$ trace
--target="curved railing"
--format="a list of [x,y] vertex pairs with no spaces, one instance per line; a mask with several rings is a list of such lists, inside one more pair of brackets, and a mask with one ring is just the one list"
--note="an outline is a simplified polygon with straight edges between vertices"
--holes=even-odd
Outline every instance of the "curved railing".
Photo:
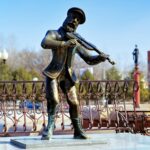
[[[144,133],[148,131],[146,130],[149,126],[145,120],[147,116],[144,110],[141,114],[142,115],[138,115],[135,105],[134,92],[138,92],[137,91],[139,87],[133,80],[109,81],[80,81],[77,85],[77,92],[78,98],[80,105],[80,112],[83,128],[88,131],[99,130],[116,130],[116,132],[121,132],[125,131],[132,132],[139,132]],[[46,101],[45,96],[45,81],[0,81],[0,136],[27,135],[33,133],[40,134],[45,127],[47,123]],[[65,95],[63,95],[60,90],[60,103],[57,108],[55,128],[55,132],[68,132],[72,131],[72,127],[68,111],[69,107],[65,99]],[[141,122],[139,123],[139,119]]]

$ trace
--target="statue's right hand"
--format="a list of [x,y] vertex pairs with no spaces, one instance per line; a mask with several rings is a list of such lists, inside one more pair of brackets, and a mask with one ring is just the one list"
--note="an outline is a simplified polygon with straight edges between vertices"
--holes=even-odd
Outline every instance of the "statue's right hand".
[[73,47],[77,44],[77,40],[73,39],[63,42],[62,46],[66,48]]

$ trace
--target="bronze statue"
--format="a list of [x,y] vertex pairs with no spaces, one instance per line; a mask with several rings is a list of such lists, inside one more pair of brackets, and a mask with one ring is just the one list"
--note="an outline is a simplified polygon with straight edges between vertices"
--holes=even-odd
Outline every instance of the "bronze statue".
[[135,45],[135,48],[132,54],[133,54],[133,59],[136,67],[137,66],[138,66],[139,61],[138,63],[139,52],[139,48],[138,50],[137,45]]
[[[53,131],[54,126],[54,122],[56,107],[59,102],[58,89],[59,85],[62,91],[66,96],[69,106],[69,110],[70,116],[74,129],[74,138],[77,139],[86,139],[88,138],[84,132],[81,126],[79,112],[79,103],[77,99],[75,84],[77,82],[77,78],[72,68],[72,66],[74,59],[75,53],[77,53],[86,63],[90,65],[94,65],[105,61],[106,59],[109,60],[108,56],[103,54],[104,53],[99,53],[99,55],[93,56],[89,54],[88,55],[88,51],[91,47],[92,46],[85,43],[82,45],[76,37],[79,37],[79,39],[83,39],[80,35],[76,33],[76,30],[79,24],[83,24],[84,23],[86,19],[85,14],[80,8],[73,7],[68,10],[66,19],[65,20],[62,26],[57,30],[49,30],[42,41],[41,46],[45,49],[51,49],[52,51],[53,56],[52,60],[45,70],[44,69],[43,73],[46,77],[46,93],[47,105],[48,119],[48,123],[46,128],[43,132],[42,136],[42,140],[47,140],[51,139]],[[75,38],[71,37],[70,38],[69,32],[71,36],[75,36]],[[84,44],[88,47],[83,46]]]

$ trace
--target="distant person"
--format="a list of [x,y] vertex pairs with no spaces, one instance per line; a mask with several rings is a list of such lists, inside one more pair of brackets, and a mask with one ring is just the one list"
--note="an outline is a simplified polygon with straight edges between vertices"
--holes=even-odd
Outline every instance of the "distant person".
[[[47,140],[51,139],[53,132],[54,126],[54,122],[56,110],[56,107],[59,102],[58,86],[60,86],[62,92],[66,95],[67,101],[69,105],[69,110],[70,116],[74,129],[74,138],[77,139],[86,139],[88,138],[83,130],[81,126],[79,111],[79,103],[77,99],[75,84],[77,82],[77,78],[74,72],[72,67],[74,59],[75,53],[77,53],[86,63],[90,65],[94,65],[105,61],[106,59],[105,57],[101,55],[97,55],[93,56],[88,53],[89,50],[78,43],[76,39],[70,39],[68,38],[66,33],[75,33],[76,30],[79,24],[83,24],[84,23],[86,19],[85,14],[80,8],[73,7],[73,8],[68,9],[67,16],[61,27],[57,30],[48,30],[43,40],[42,41],[41,46],[45,49],[51,49],[52,51],[53,56],[52,60],[45,70],[44,69],[43,73],[46,77],[46,93],[47,105],[48,119],[48,123],[46,128],[43,132],[42,136],[42,140]],[[78,36],[80,35],[76,33]]]

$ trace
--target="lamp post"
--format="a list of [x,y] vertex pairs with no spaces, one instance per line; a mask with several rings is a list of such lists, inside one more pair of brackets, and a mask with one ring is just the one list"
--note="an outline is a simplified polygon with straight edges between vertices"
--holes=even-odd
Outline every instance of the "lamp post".
[[[4,80],[5,79],[4,74],[4,70],[6,62],[6,61],[8,58],[8,53],[5,48],[1,53],[0,51],[0,66],[1,74],[0,72],[1,77],[0,75],[0,80]],[[2,61],[1,62],[1,60],[2,60]]]
[[132,54],[133,54],[134,66],[135,64],[134,69],[134,76],[133,74],[134,78],[134,79],[138,87],[138,90],[135,90],[134,94],[135,100],[135,107],[140,107],[140,79],[139,64],[139,50],[136,44],[135,47],[135,48]]
[[8,60],[8,53],[5,48],[1,53],[0,51],[0,59],[2,59],[2,61],[5,65],[7,58]]

